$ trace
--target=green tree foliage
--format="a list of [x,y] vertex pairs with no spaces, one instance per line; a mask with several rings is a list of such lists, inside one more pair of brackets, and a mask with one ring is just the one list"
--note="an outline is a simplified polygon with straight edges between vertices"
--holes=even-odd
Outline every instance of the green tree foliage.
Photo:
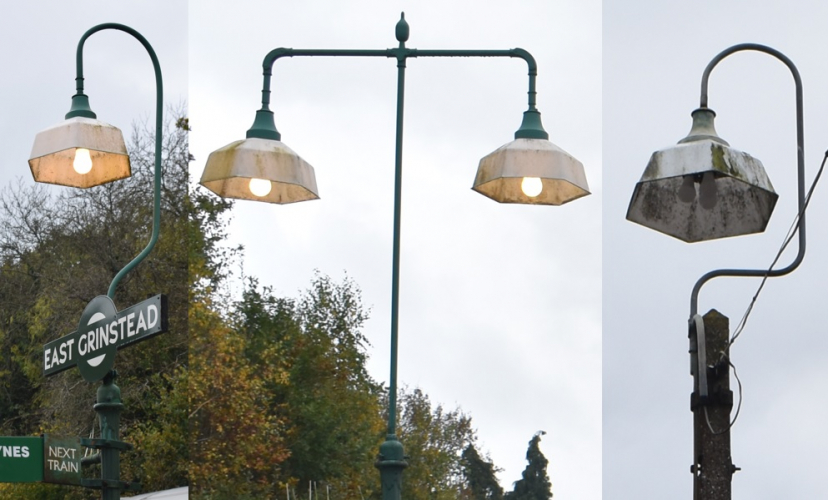
[[[368,479],[373,471],[373,463],[382,430],[381,411],[379,404],[380,387],[368,374],[365,366],[367,341],[360,330],[367,316],[361,305],[359,288],[348,278],[336,284],[329,277],[317,274],[312,281],[311,286],[298,300],[274,297],[268,288],[260,292],[255,281],[251,280],[237,308],[238,330],[244,332],[249,344],[248,357],[260,365],[278,364],[286,371],[288,383],[271,387],[270,405],[273,412],[283,416],[287,425],[284,436],[290,455],[281,466],[280,483],[293,487],[301,487],[314,481],[335,492],[336,496],[351,498],[372,492],[376,482]],[[263,359],[261,353],[274,344],[281,355],[275,360]]]
[[522,479],[518,480],[514,485],[514,490],[506,495],[506,500],[547,500],[552,499],[551,484],[547,474],[547,469],[548,461],[540,450],[539,445],[542,436],[546,432],[540,431],[534,435],[530,442],[527,450],[526,457],[528,463],[522,474]]
[[227,217],[232,204],[208,193],[200,187],[194,187],[189,195],[190,213],[188,230],[189,246],[189,326],[190,330],[189,363],[189,399],[190,493],[193,498],[210,499],[246,499],[271,498],[278,485],[280,466],[289,453],[284,445],[284,420],[271,406],[271,394],[276,388],[288,383],[277,342],[263,342],[261,337],[251,336],[231,319],[232,305],[224,289],[230,273],[228,269],[239,250],[225,246]]
[[455,499],[461,496],[464,488],[463,468],[461,458],[463,450],[476,441],[476,436],[470,417],[458,409],[447,411],[440,405],[433,406],[428,396],[418,388],[410,392],[404,388],[398,397],[399,412],[400,418],[398,436],[409,458],[409,466],[405,471],[403,477],[403,489],[405,497],[412,500],[441,499]]
[[503,500],[503,490],[498,481],[496,475],[497,470],[493,463],[485,460],[481,458],[477,450],[473,444],[469,444],[462,453],[461,462],[465,484],[465,488],[463,494],[463,498],[470,500]]
[[[147,245],[152,220],[153,132],[140,125],[133,134],[129,146],[133,177],[86,190],[17,185],[6,187],[0,194],[0,347],[7,355],[0,357],[0,433],[4,435],[35,435],[43,433],[87,437],[98,430],[93,408],[96,386],[83,381],[75,368],[45,379],[42,374],[42,348],[45,343],[75,330],[83,308],[93,297],[105,294],[114,275]],[[117,353],[116,361],[125,409],[122,415],[121,439],[141,445],[136,451],[122,454],[122,478],[141,479],[148,490],[163,489],[187,484],[187,443],[182,437],[187,429],[187,328],[187,175],[189,159],[187,129],[170,124],[164,130],[162,160],[163,178],[160,241],[147,258],[121,281],[114,299],[120,309],[158,293],[168,294],[170,332]],[[49,485],[3,485],[0,498],[85,498],[93,493],[79,489]]]
[[[246,355],[249,345],[247,339],[230,328],[224,319],[213,310],[209,301],[200,300],[190,303],[190,358],[191,380],[189,391],[190,404],[191,492],[195,498],[235,499],[256,498],[268,498],[277,477],[279,464],[287,457],[287,451],[283,444],[282,421],[269,405],[269,391],[276,385],[286,383],[283,371],[252,362]],[[260,353],[260,358],[268,360],[279,358],[274,345]]]
[[[254,279],[248,280],[240,301],[225,308],[217,302],[209,306],[229,313],[212,315],[214,324],[202,328],[195,306],[191,306],[191,405],[196,406],[191,422],[194,431],[192,495],[199,498],[273,498],[285,495],[286,490],[304,497],[309,487],[333,498],[380,498],[379,475],[374,466],[378,449],[385,436],[387,393],[368,373],[365,366],[368,343],[360,329],[368,316],[362,305],[358,287],[347,277],[339,283],[317,273],[308,289],[297,298],[276,297]],[[404,478],[406,499],[456,499],[465,485],[461,462],[462,451],[476,439],[470,418],[459,410],[447,411],[431,402],[420,389],[399,392],[399,434],[411,461]],[[251,392],[242,384],[257,384],[257,407],[276,421],[269,434],[265,423],[244,427],[250,447],[227,445],[242,438],[204,431],[203,412],[218,412],[215,401],[246,401]],[[236,469],[227,464],[228,458],[216,462],[216,457],[257,455],[252,444],[265,441],[271,448],[270,483],[255,487],[260,459],[239,461]],[[202,362],[203,350],[231,342],[235,345],[234,355]],[[235,385],[224,384],[222,374],[227,369],[253,368]],[[234,416],[221,422],[224,427],[241,419]],[[192,390],[193,385],[203,385],[205,390]],[[269,371],[279,377],[261,377]]]

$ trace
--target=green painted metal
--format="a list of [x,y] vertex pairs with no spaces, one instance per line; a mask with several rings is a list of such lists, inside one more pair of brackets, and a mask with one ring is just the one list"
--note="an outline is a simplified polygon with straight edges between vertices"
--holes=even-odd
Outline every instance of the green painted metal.
[[514,138],[533,138],[548,139],[548,135],[543,128],[536,106],[536,86],[537,66],[535,60],[526,50],[518,48],[505,50],[421,50],[404,47],[410,33],[410,28],[403,14],[395,27],[395,36],[399,43],[399,47],[380,50],[314,49],[275,48],[266,55],[263,62],[262,108],[258,110],[252,127],[247,132],[247,138],[253,137],[280,140],[281,136],[275,126],[273,114],[269,107],[270,102],[272,67],[276,60],[285,57],[382,57],[397,59],[398,77],[396,133],[394,223],[393,235],[391,329],[391,365],[390,370],[388,423],[386,441],[381,445],[376,466],[380,469],[382,485],[382,499],[387,500],[399,500],[401,496],[401,478],[403,469],[407,466],[403,448],[396,435],[397,399],[397,379],[400,263],[403,125],[405,69],[407,58],[430,57],[501,57],[520,58],[527,62],[529,72],[528,109],[524,114],[522,123]]
[[72,104],[69,112],[65,116],[66,120],[75,117],[82,117],[94,119],[96,118],[96,114],[91,109],[89,104],[88,97],[84,94],[80,93],[72,96]]
[[[139,41],[149,54],[154,70],[156,85],[156,113],[153,212],[153,224],[150,240],[145,248],[116,274],[109,287],[107,296],[114,299],[115,289],[122,278],[146,257],[156,244],[160,232],[161,162],[163,108],[163,85],[160,64],[154,50],[148,41],[137,31],[127,26],[116,23],[104,23],[92,27],[81,38],[78,44],[76,55],[76,93],[70,113],[79,113],[72,116],[89,116],[82,113],[92,113],[83,90],[83,49],[85,41],[93,34],[102,30],[113,29],[127,33]],[[98,391],[97,404],[93,407],[98,413],[102,439],[117,440],[119,435],[120,412],[123,408],[120,398],[120,389],[113,383],[117,373],[113,370],[107,373]],[[120,466],[119,449],[109,447],[101,450],[101,487],[103,500],[118,500],[125,483],[120,481]]]
[[39,437],[0,437],[0,482],[14,483],[23,482],[39,482],[43,480],[43,438]]
[[[396,436],[398,342],[399,293],[401,230],[402,172],[404,99],[406,58],[400,55],[397,59],[398,75],[396,126],[394,219],[392,268],[391,355],[388,420],[386,440],[381,446],[376,466],[380,471],[382,491],[383,500],[397,500],[401,499],[402,479],[402,472],[407,466],[403,446]],[[395,29],[400,51],[405,49],[405,43],[409,34],[409,28],[403,14]]]
[[66,117],[79,116],[89,116],[87,112],[94,116],[88,104],[88,98],[84,95],[83,58],[83,49],[86,39],[94,33],[108,29],[118,30],[130,34],[140,42],[148,52],[154,68],[156,84],[156,112],[154,182],[154,205],[152,234],[149,243],[138,255],[118,272],[111,282],[107,295],[113,299],[117,285],[123,277],[147,256],[157,242],[160,231],[160,197],[161,175],[161,157],[163,110],[163,87],[162,76],[159,62],[154,50],[147,40],[137,31],[127,26],[116,23],[104,23],[89,29],[81,38],[77,47],[76,60],[77,71],[76,84],[76,94],[73,98],[72,108]]
[[266,109],[262,109],[257,111],[254,123],[247,132],[246,137],[249,138],[256,138],[269,139],[278,141],[281,139],[281,135],[275,127],[274,117],[272,112]]
[[107,375],[114,364],[115,351],[132,345],[168,330],[168,309],[166,295],[159,294],[117,312],[113,301],[107,296],[97,296],[85,308],[76,331],[48,343],[44,347],[44,376],[51,376],[77,365],[84,379],[91,383],[102,379]]
[[82,486],[81,462],[83,455],[80,437],[59,437],[44,435],[43,440],[43,482],[50,483]]
[[[113,383],[118,373],[114,370],[108,373],[97,390],[97,402],[93,407],[98,415],[101,440],[119,441],[120,414],[124,407],[121,401],[121,393],[119,387]],[[103,445],[100,450],[101,464],[102,500],[119,500],[122,487],[120,479],[120,447]]]

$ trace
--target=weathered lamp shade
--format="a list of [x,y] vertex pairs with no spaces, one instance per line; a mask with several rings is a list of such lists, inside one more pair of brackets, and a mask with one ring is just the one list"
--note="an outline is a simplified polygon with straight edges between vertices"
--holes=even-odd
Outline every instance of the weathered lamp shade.
[[540,113],[534,110],[525,112],[521,127],[515,134],[515,139],[481,159],[472,189],[500,203],[511,203],[549,205],[560,205],[590,194],[583,166],[578,160],[548,140],[548,134],[544,131],[540,121]]
[[716,113],[706,107],[693,111],[693,126],[689,135],[676,146],[657,151],[652,156],[640,180],[636,185],[627,213],[628,220],[688,242],[694,242],[761,232],[765,230],[778,197],[773,188],[761,162],[748,154],[734,149],[716,134],[713,122]]
[[[222,197],[252,200],[281,204],[318,199],[318,191],[313,167],[302,159],[293,151],[279,140],[256,138],[250,138],[234,142],[210,154],[200,181],[201,184]],[[254,194],[255,188],[250,181],[255,179],[265,186],[259,195]]]
[[31,152],[29,163],[34,179],[38,182],[83,188],[92,187],[131,176],[130,163],[122,133],[118,128],[90,117],[74,116],[57,125],[37,133]]

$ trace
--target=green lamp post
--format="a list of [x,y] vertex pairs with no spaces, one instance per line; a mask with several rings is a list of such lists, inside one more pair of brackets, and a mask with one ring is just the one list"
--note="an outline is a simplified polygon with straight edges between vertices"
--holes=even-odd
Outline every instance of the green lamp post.
[[798,193],[798,254],[788,266],[778,269],[719,269],[704,274],[695,284],[691,293],[690,314],[691,369],[695,379],[692,408],[695,416],[694,435],[694,500],[722,500],[731,498],[731,475],[738,469],[731,463],[729,427],[714,433],[709,423],[714,411],[727,423],[733,398],[714,393],[714,385],[708,378],[729,379],[729,364],[713,367],[711,347],[706,346],[704,321],[698,313],[698,296],[704,284],[715,277],[776,277],[789,274],[803,261],[806,245],[805,212],[803,94],[800,74],[791,60],[775,49],[759,44],[746,43],[733,46],[714,56],[702,75],[700,107],[692,113],[693,123],[690,133],[675,146],[654,152],[641,179],[636,185],[628,208],[627,219],[687,242],[703,241],[764,231],[778,198],[760,161],[748,154],[734,149],[716,133],[713,123],[715,114],[708,106],[708,80],[713,69],[726,57],[741,51],[757,51],[770,55],[785,64],[792,74],[795,86]]
[[500,57],[521,58],[527,63],[529,72],[528,110],[524,111],[523,120],[512,141],[483,158],[480,162],[472,189],[498,202],[546,205],[560,205],[590,194],[582,163],[550,142],[541,122],[537,108],[535,87],[537,68],[534,58],[524,49],[496,50],[423,50],[406,48],[405,44],[409,36],[409,27],[403,15],[396,25],[397,48],[377,50],[303,49],[277,48],[267,54],[263,63],[264,83],[262,93],[262,106],[244,140],[237,141],[210,153],[200,183],[222,197],[262,201],[283,204],[319,198],[314,169],[281,141],[281,134],[276,130],[273,113],[269,108],[272,67],[276,60],[285,57],[382,57],[396,59],[398,72],[396,130],[395,179],[391,314],[391,352],[388,419],[386,439],[380,447],[376,467],[380,470],[383,500],[401,499],[402,471],[409,465],[396,432],[398,326],[400,258],[400,237],[404,88],[406,63],[409,58],[440,57]]
[[[139,41],[148,52],[154,68],[156,84],[156,108],[153,220],[151,239],[145,248],[116,274],[109,287],[107,297],[113,300],[117,285],[123,277],[146,257],[156,244],[160,232],[161,158],[163,110],[163,88],[161,71],[157,56],[151,45],[139,32],[125,25],[105,22],[90,29],[80,38],[76,55],[77,66],[76,93],[72,98],[72,105],[64,121],[37,134],[28,163],[35,181],[72,187],[89,188],[131,176],[129,159],[121,130],[100,121],[90,107],[88,97],[84,94],[83,51],[85,41],[93,34],[103,30],[112,29],[127,33]],[[119,500],[121,490],[132,488],[131,484],[120,481],[120,451],[130,446],[119,441],[119,422],[123,405],[120,398],[120,389],[114,383],[117,374],[113,369],[102,380],[102,384],[97,393],[97,404],[93,407],[98,414],[101,438],[94,443],[102,452],[84,463],[101,462],[101,480],[86,481],[85,485],[101,489],[103,500]]]

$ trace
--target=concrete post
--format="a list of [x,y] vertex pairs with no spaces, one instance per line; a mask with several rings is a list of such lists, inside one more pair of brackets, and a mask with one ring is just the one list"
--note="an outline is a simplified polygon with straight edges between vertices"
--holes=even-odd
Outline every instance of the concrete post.
[[[694,463],[690,470],[694,476],[694,500],[731,500],[731,475],[737,470],[732,463],[730,441],[730,414],[733,404],[733,395],[729,385],[730,366],[729,361],[729,319],[712,309],[703,317],[704,329],[704,346],[693,326],[690,330],[691,358],[695,364],[693,371],[694,377],[694,391],[691,397],[691,409],[693,413],[694,437]],[[706,359],[707,398],[701,397],[698,361],[703,347]]]

